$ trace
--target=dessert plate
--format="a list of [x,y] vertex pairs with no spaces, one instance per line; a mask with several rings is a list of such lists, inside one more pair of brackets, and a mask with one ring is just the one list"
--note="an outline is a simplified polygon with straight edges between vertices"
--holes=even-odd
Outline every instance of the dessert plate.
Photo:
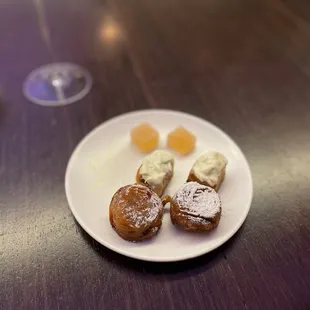
[[[121,115],[109,120],[93,130],[83,139],[74,151],[68,163],[65,179],[65,189],[69,205],[76,220],[90,236],[109,249],[132,258],[149,261],[160,262],[178,261],[196,257],[211,251],[220,246],[234,235],[244,221],[249,211],[252,199],[252,179],[250,169],[246,159],[241,150],[229,136],[212,124],[204,120],[185,113],[167,110],[144,110]],[[145,155],[139,152],[130,142],[130,132],[132,128],[142,122],[148,122],[159,131],[161,138],[161,148],[165,148],[165,141],[168,133],[181,124],[198,138],[195,151],[189,155],[183,157],[175,154],[175,171],[174,176],[167,189],[166,194],[173,194],[186,180],[188,174],[196,158],[206,150],[215,150],[224,154],[228,160],[226,177],[219,191],[222,202],[222,216],[218,227],[210,233],[191,233],[180,230],[171,223],[169,213],[169,205],[164,215],[163,224],[157,236],[147,241],[136,243],[128,242],[120,238],[112,228],[109,221],[109,204],[114,193],[121,187],[135,182],[136,173]]]

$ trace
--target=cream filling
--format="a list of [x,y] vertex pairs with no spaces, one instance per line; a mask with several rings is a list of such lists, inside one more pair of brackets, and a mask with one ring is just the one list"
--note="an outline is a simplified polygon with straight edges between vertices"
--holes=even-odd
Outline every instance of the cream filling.
[[200,181],[208,183],[212,187],[216,185],[220,181],[222,171],[226,168],[227,163],[227,159],[222,154],[215,151],[208,151],[199,157],[196,161],[192,169],[192,170],[195,175]]
[[140,175],[142,176],[143,180],[152,185],[159,185],[163,184],[164,179],[168,173],[172,172],[174,163],[174,159],[171,153],[167,151],[161,150],[156,150],[151,154],[145,157],[143,161],[142,165],[140,169]]

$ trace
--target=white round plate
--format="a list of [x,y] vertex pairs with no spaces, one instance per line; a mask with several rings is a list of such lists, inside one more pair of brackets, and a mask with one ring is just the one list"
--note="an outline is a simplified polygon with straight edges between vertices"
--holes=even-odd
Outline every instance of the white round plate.
[[[177,261],[196,257],[211,251],[221,245],[233,236],[243,223],[249,211],[252,198],[252,177],[246,158],[233,140],[216,126],[204,120],[185,113],[166,110],[147,110],[133,112],[116,117],[104,123],[89,133],[77,147],[73,153],[68,164],[65,180],[66,195],[71,209],[76,219],[86,232],[101,244],[114,251],[132,258],[150,261],[162,262]],[[189,233],[181,230],[173,225],[170,220],[169,212],[165,212],[162,226],[158,234],[150,240],[138,243],[127,242],[118,236],[111,226],[109,220],[109,205],[113,194],[121,187],[135,182],[136,173],[145,155],[139,152],[130,142],[130,133],[131,129],[142,122],[148,122],[159,131],[161,138],[161,148],[165,148],[165,139],[170,131],[181,125],[193,133],[197,138],[197,143],[195,151],[186,157],[176,156],[174,176],[167,189],[166,194],[173,194],[185,182],[191,167],[198,156],[206,150],[216,150],[224,154],[228,160],[226,176],[219,192],[222,202],[222,215],[218,228],[207,234]]]

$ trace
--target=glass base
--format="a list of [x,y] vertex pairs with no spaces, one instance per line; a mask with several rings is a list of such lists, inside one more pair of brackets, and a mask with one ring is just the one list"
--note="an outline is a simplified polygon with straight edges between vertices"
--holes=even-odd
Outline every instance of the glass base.
[[23,88],[23,92],[27,99],[34,103],[44,106],[62,106],[76,102],[86,96],[90,91],[92,84],[92,78],[88,71],[78,65],[69,63],[53,63],[38,68],[31,72],[25,80]]

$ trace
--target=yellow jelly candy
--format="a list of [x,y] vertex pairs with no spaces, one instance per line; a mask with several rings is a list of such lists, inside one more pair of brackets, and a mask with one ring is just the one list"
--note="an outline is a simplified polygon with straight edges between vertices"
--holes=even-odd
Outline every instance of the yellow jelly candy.
[[159,133],[148,123],[142,123],[136,127],[131,130],[131,139],[132,143],[138,147],[141,152],[149,152],[151,151],[157,147],[159,142]]
[[180,126],[168,134],[167,143],[168,147],[180,154],[185,155],[189,153],[195,148],[196,138],[193,134],[184,128],[184,127]]

